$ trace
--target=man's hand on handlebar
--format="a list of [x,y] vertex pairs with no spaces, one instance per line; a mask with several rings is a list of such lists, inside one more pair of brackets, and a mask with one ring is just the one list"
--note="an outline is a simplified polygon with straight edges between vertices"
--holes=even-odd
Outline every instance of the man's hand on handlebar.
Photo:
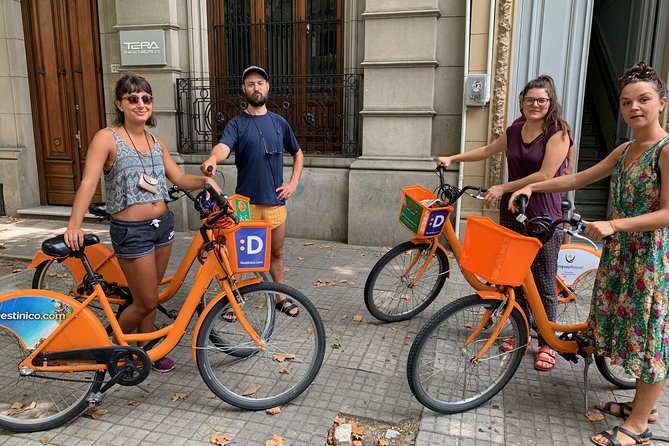
[[208,158],[201,164],[200,169],[204,175],[210,177],[214,175],[216,173],[217,169],[217,162],[216,157],[212,155]]

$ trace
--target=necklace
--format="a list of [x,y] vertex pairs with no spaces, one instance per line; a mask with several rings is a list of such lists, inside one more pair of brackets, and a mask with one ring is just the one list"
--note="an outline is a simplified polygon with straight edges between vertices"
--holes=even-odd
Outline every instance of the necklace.
[[[149,149],[149,153],[151,157],[152,173],[153,177],[156,177],[155,171],[153,155],[153,150],[146,134],[146,130],[144,130],[144,134],[147,145]],[[130,140],[132,145],[136,152],[142,166],[144,172],[146,175],[146,170],[143,163],[142,156],[141,158],[140,153],[126,128],[124,124],[123,127],[127,135]]]

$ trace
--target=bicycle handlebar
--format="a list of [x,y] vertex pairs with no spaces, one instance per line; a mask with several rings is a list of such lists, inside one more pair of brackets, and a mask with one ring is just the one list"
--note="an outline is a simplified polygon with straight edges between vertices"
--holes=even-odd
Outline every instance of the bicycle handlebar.
[[[483,199],[483,195],[488,190],[480,186],[465,186],[461,189],[447,183],[446,184],[445,175],[446,169],[442,164],[436,167],[436,172],[439,177],[439,186],[434,191],[437,196],[448,205],[455,203],[462,195],[467,194],[476,199]],[[475,195],[467,193],[470,191],[475,191]]]
[[[593,241],[581,234],[585,229],[587,225],[582,220],[580,214],[573,212],[571,218],[560,218],[552,221],[549,216],[537,217],[531,218],[527,224],[526,206],[529,199],[526,195],[522,195],[517,196],[515,202],[518,206],[519,210],[516,220],[525,225],[525,234],[539,239],[543,242],[547,241],[553,234],[556,229],[559,228],[573,236],[586,241],[595,246]],[[602,239],[606,243],[612,240],[614,236],[610,235]],[[571,229],[565,229],[561,226],[568,224]]]

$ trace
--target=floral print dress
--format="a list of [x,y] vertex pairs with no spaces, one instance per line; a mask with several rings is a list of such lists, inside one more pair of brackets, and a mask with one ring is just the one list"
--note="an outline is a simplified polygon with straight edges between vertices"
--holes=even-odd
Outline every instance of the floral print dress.
[[[613,363],[622,365],[628,373],[646,382],[652,383],[664,380],[669,376],[669,227],[652,231],[616,233],[612,241],[604,246],[595,284],[588,325],[590,337],[594,339],[596,354],[610,357]],[[658,163],[660,152],[669,139],[669,135],[648,149],[635,161],[624,164],[629,145],[625,149],[611,176],[613,219],[631,217],[659,210],[661,185]]]

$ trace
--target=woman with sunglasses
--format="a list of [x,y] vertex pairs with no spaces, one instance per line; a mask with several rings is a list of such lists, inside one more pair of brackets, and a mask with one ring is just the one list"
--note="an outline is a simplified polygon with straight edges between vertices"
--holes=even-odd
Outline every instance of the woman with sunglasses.
[[[486,146],[451,156],[438,157],[438,165],[448,166],[454,162],[465,162],[485,160],[503,152],[506,156],[509,182],[490,187],[484,196],[484,206],[493,206],[500,202],[500,224],[519,233],[523,233],[523,225],[515,219],[514,213],[507,208],[508,200],[511,193],[531,183],[563,175],[565,171],[567,154],[571,144],[570,127],[562,117],[562,110],[556,95],[554,81],[550,76],[542,75],[528,83],[519,95],[520,108],[523,120],[516,120],[501,137]],[[555,321],[557,317],[557,300],[556,287],[557,259],[562,238],[561,232],[555,232],[552,238],[545,243],[537,255],[532,265],[532,271],[549,320]],[[555,220],[562,216],[560,193],[539,194],[527,207],[526,214],[529,218],[546,215]],[[539,346],[534,365],[537,371],[551,371],[556,363],[555,352],[539,337]],[[516,288],[516,295],[527,314],[531,314],[521,288]],[[506,351],[519,347],[510,340],[504,342],[501,348]]]
[[[133,302],[120,314],[119,323],[124,333],[153,331],[158,295],[158,286],[167,268],[174,236],[174,216],[167,206],[169,199],[166,179],[185,190],[202,189],[207,182],[220,190],[214,181],[206,177],[185,174],[174,161],[162,140],[147,131],[146,127],[155,127],[156,122],[153,116],[153,100],[151,86],[143,77],[133,74],[125,74],[118,81],[115,88],[115,118],[111,126],[96,132],[88,148],[83,177],[74,199],[71,215],[64,236],[65,243],[72,249],[78,250],[84,244],[83,218],[104,173],[107,210],[112,216],[110,231],[112,245],[133,297]],[[166,357],[155,362],[152,367],[159,372],[167,372],[175,367],[175,362]]]
[[669,375],[669,151],[669,135],[660,122],[660,116],[667,104],[667,86],[652,67],[640,62],[619,77],[620,90],[619,99],[620,111],[625,122],[633,131],[634,139],[618,146],[604,159],[590,168],[567,177],[536,183],[517,191],[512,198],[519,194],[530,196],[530,204],[538,193],[572,191],[611,175],[611,220],[589,222],[584,234],[593,239],[612,238],[604,245],[593,292],[593,300],[588,320],[588,334],[594,341],[595,354],[610,358],[612,363],[621,365],[629,375],[636,376],[636,390],[631,402],[600,402],[596,406],[599,410],[624,419],[621,425],[592,437],[592,442],[601,446],[650,444],[651,434],[647,424],[658,421],[657,401]]

